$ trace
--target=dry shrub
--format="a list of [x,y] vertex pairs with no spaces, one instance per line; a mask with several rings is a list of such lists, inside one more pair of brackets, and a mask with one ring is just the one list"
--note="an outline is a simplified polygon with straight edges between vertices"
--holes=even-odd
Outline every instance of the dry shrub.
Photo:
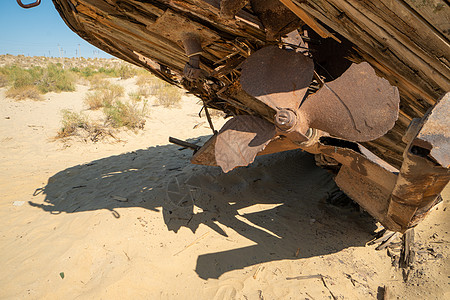
[[152,96],[152,94],[149,87],[145,86],[140,86],[139,88],[138,86],[138,91],[137,91],[141,96],[146,98],[150,96],[151,94]]
[[42,100],[42,98],[40,92],[36,86],[23,86],[19,87],[11,87],[6,93],[6,97],[15,99],[16,100],[32,99],[33,100]]
[[0,73],[0,88],[7,86],[9,83],[9,81],[7,75],[3,74]]
[[142,100],[147,98],[151,95],[150,90],[147,86],[139,86],[137,90],[133,92],[130,92],[128,95],[131,100],[137,102],[142,101]]
[[77,113],[67,110],[62,110],[63,117],[62,120],[62,126],[60,130],[57,135],[58,138],[63,138],[68,137],[74,135],[77,131],[79,129],[85,129],[89,127],[90,126],[89,121],[87,116],[81,113]]
[[89,109],[95,110],[103,107],[112,105],[113,101],[116,100],[124,95],[124,87],[120,85],[116,84],[109,84],[101,89],[97,90],[93,92],[88,92],[84,99],[85,104],[89,107]]
[[227,115],[225,113],[219,110],[215,109],[208,108],[208,111],[211,117],[214,118],[223,118]]
[[159,89],[167,85],[167,83],[162,80],[151,74],[142,74],[137,77],[136,83],[143,92],[144,90],[147,95],[155,95],[157,94]]
[[97,74],[95,74],[90,77],[87,78],[89,78],[90,90],[98,89],[102,89],[108,86],[109,83],[105,80],[106,76],[105,74],[99,73]]
[[85,95],[84,102],[88,107],[88,108],[92,110],[96,110],[104,106],[104,100],[103,93],[104,92],[96,90],[98,91],[90,92],[89,92]]
[[120,101],[115,101],[113,104],[104,108],[104,112],[106,117],[106,124],[116,128],[119,127],[126,127],[132,130],[143,129],[145,123],[145,119],[147,112],[147,104],[145,101],[141,106],[137,103],[124,103]]
[[122,97],[124,94],[124,87],[120,85],[116,84],[110,84],[107,88],[107,89],[111,96],[112,97],[116,98],[117,97]]
[[136,80],[136,85],[140,86],[152,84],[151,83],[157,79],[157,78],[151,74],[141,74],[143,75],[139,75]]
[[176,87],[167,84],[158,89],[156,94],[157,100],[156,98],[156,103],[163,106],[167,108],[177,107],[180,106],[181,97],[182,95],[180,89]]
[[108,136],[115,138],[111,130],[99,124],[92,121],[85,115],[81,113],[78,113],[67,110],[62,110],[63,117],[62,120],[62,126],[56,135],[55,139],[66,139],[70,137],[77,136],[81,137],[85,141],[89,141],[96,142]]
[[135,76],[137,72],[136,73],[136,69],[132,68],[130,65],[121,65],[118,70],[118,74],[121,79],[127,79]]

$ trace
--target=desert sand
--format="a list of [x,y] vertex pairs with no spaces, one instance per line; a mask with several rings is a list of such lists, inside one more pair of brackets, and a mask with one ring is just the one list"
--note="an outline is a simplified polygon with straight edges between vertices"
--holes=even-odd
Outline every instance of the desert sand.
[[[189,165],[190,150],[179,151],[179,147],[168,143],[168,137],[172,136],[201,144],[212,134],[205,120],[198,117],[200,107],[192,96],[185,96],[180,108],[168,109],[152,105],[144,130],[137,133],[122,131],[119,135],[121,141],[89,143],[74,139],[68,142],[52,140],[60,126],[61,109],[83,110],[83,96],[88,87],[78,85],[76,93],[47,93],[42,101],[15,101],[4,97],[5,88],[0,89],[0,262],[0,298],[5,299],[378,299],[382,287],[387,287],[390,299],[450,299],[449,226],[449,187],[443,193],[444,202],[416,228],[416,262],[407,282],[403,281],[401,270],[394,267],[386,251],[375,251],[376,245],[366,246],[377,224],[372,218],[354,209],[331,206],[324,201],[334,186],[331,174],[315,166],[312,155],[296,151],[259,157],[253,165],[224,174],[217,168]],[[215,119],[216,127],[220,128],[224,120]],[[124,85],[133,85],[130,80]]]

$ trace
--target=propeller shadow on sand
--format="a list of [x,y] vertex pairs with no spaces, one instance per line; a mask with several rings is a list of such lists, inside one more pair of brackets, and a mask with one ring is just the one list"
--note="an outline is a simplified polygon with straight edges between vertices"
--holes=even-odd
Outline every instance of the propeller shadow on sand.
[[327,204],[325,200],[336,187],[329,173],[315,166],[313,156],[300,151],[292,151],[258,157],[254,164],[248,167],[236,169],[226,174],[222,173],[219,168],[189,165],[190,151],[178,151],[179,146],[167,145],[148,148],[101,159],[66,169],[50,177],[46,186],[36,191],[45,195],[44,203],[29,203],[52,214],[71,213],[104,209],[110,210],[116,218],[120,217],[117,208],[140,207],[157,212],[161,211],[167,228],[176,232],[182,227],[189,227],[194,233],[201,223],[226,238],[233,231],[255,243],[251,246],[201,255],[197,259],[196,271],[201,278],[217,278],[226,272],[265,262],[288,259],[297,259],[334,253],[349,247],[362,246],[370,239],[374,224],[373,219],[354,210],[339,208]]

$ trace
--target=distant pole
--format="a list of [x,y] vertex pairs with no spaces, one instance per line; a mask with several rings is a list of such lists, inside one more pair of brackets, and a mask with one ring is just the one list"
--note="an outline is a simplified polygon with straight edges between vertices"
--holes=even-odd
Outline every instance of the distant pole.
[[58,43],[58,47],[60,56],[60,60],[62,61],[62,48]]
[[78,50],[79,58],[81,58],[81,55],[80,44],[78,44]]

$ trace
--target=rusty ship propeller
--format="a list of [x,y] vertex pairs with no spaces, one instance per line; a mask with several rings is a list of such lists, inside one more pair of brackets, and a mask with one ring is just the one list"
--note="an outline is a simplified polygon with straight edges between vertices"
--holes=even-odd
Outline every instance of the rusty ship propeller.
[[323,85],[316,93],[305,97],[314,75],[314,63],[312,59],[300,53],[281,49],[276,46],[267,46],[255,52],[243,63],[240,81],[244,91],[258,100],[275,110],[276,114],[273,118],[273,122],[251,115],[238,115],[229,120],[223,127],[205,146],[214,149],[194,155],[193,162],[212,160],[226,173],[238,166],[245,166],[253,162],[256,157],[275,137],[284,136],[294,143],[298,144],[307,142],[309,129],[316,129],[338,138],[358,142],[363,142],[373,140],[383,135],[394,126],[398,116],[400,98],[397,89],[390,85],[388,81],[376,75],[372,67],[367,63],[353,64],[338,78]]

